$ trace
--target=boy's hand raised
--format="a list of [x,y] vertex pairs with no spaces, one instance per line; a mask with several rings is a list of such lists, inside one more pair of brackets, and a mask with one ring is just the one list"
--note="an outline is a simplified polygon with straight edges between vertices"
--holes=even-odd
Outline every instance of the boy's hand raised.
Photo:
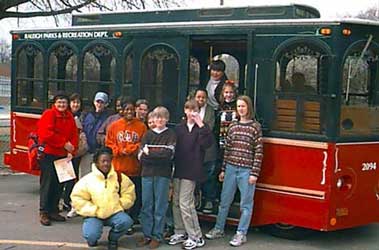
[[199,113],[197,112],[193,112],[192,115],[194,121],[198,126],[198,127],[202,128],[204,125],[203,121],[202,120]]

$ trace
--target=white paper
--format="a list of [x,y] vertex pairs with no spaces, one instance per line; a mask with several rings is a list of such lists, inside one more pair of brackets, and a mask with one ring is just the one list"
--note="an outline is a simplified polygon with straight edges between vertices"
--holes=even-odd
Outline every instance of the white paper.
[[69,158],[64,158],[62,159],[61,159],[54,161],[54,164],[58,178],[59,182],[60,183],[75,179],[76,177],[72,162]]

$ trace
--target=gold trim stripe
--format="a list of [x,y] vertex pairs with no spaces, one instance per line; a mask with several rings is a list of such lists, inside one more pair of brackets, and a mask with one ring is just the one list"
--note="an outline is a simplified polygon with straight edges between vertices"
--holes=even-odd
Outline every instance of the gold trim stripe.
[[274,138],[266,137],[262,139],[264,143],[276,144],[293,146],[302,147],[312,148],[321,149],[328,149],[328,143],[324,142],[305,141],[301,140],[286,139],[280,138]]
[[15,149],[20,149],[21,150],[28,151],[28,147],[20,145],[15,145]]
[[19,117],[31,118],[38,119],[42,116],[39,114],[24,113],[20,112],[14,112],[12,113]]
[[298,188],[277,185],[267,184],[258,183],[256,186],[257,186],[257,190],[272,192],[290,195],[299,196],[309,198],[321,199],[325,199],[325,192],[323,191],[314,190]]

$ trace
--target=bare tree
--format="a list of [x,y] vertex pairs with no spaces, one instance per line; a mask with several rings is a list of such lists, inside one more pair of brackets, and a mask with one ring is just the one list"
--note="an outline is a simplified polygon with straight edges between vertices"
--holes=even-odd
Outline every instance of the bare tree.
[[379,7],[371,7],[364,11],[362,11],[355,17],[363,19],[375,20],[379,20]]
[[55,16],[63,14],[68,14],[74,11],[82,11],[86,8],[92,9],[97,9],[102,11],[119,9],[145,9],[147,6],[159,8],[165,8],[173,6],[180,6],[183,2],[183,0],[0,0],[0,20],[6,18],[24,18],[42,16]]
[[0,41],[0,63],[9,63],[11,58],[11,54],[10,56],[11,51],[11,47],[9,43],[6,40],[2,39]]

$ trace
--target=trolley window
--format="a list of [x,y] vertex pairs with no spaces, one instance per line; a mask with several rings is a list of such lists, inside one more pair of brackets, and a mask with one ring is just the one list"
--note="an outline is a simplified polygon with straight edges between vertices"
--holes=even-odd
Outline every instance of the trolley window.
[[114,93],[114,86],[116,67],[116,60],[113,54],[111,49],[105,45],[101,44],[97,44],[92,46],[84,52],[83,69],[83,77],[82,86],[83,100],[85,105],[89,105],[91,102],[93,97],[97,91],[102,91],[108,93],[112,96]]
[[275,103],[273,129],[279,131],[298,132],[316,134],[325,134],[325,127],[322,107],[324,103],[322,96],[327,82],[327,76],[328,62],[326,53],[321,48],[314,44],[304,42],[287,46],[279,55],[276,61]]
[[379,51],[378,47],[370,46],[370,41],[367,41],[355,46],[349,50],[346,57],[343,65],[341,106],[340,127],[341,127],[340,132],[341,136],[361,135],[368,135],[379,134],[379,96],[378,92],[379,88],[378,81],[378,67]]
[[54,47],[49,57],[49,61],[48,94],[48,100],[51,101],[55,94],[59,91],[65,91],[65,93],[70,94],[77,91],[77,68],[78,58],[74,51],[72,47],[65,44],[61,44]]
[[163,105],[169,109],[171,119],[177,116],[176,112],[178,104],[178,93],[179,71],[179,57],[173,49],[167,46],[161,45],[156,45],[147,50],[143,56],[141,67],[141,83],[140,88],[141,98],[148,99],[152,108],[158,105]]
[[131,96],[132,95],[133,79],[133,55],[134,54],[130,53],[126,55],[124,63],[124,81],[122,91],[123,95],[127,96]]
[[34,44],[27,44],[20,49],[17,55],[17,61],[16,84],[16,96],[17,94],[16,103],[17,106],[28,107],[42,109],[44,106],[44,97],[43,74],[43,66],[44,64],[42,51]]

